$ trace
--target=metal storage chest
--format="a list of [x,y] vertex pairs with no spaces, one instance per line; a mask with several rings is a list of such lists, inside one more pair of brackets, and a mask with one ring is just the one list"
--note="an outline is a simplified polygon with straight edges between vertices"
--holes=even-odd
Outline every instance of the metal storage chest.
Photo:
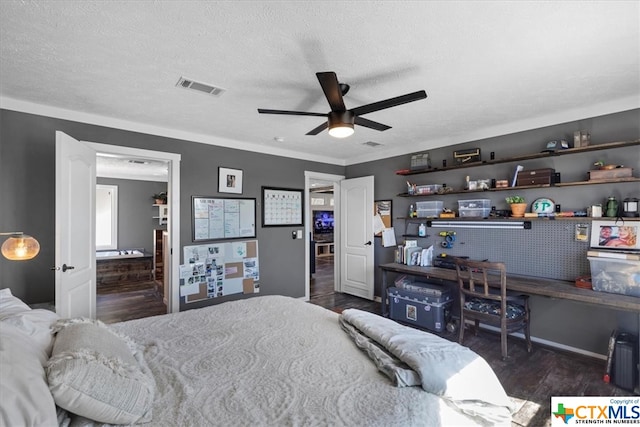
[[407,289],[392,287],[388,289],[388,294],[391,319],[414,325],[434,331],[439,332],[443,331],[446,327],[446,323],[450,317],[451,307],[453,300],[450,291],[441,286],[423,283],[418,286],[411,286],[411,289]]

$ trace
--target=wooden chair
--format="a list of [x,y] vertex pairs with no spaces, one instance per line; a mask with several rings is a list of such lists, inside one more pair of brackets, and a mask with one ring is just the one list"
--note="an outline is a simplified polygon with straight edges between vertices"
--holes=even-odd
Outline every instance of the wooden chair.
[[475,321],[475,333],[477,334],[480,322],[499,327],[501,334],[501,347],[503,360],[507,359],[507,335],[513,331],[523,330],[526,338],[527,351],[531,352],[532,346],[530,335],[530,311],[528,303],[528,295],[511,295],[507,293],[506,282],[506,268],[504,263],[496,262],[475,261],[461,258],[455,258],[460,304],[460,327],[458,343],[462,343],[464,334],[466,320],[471,320]]

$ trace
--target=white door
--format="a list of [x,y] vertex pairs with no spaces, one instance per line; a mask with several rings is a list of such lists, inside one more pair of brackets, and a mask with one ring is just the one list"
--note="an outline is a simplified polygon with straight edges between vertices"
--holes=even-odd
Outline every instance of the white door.
[[57,314],[63,317],[81,317],[96,318],[95,226],[96,153],[91,147],[57,130],[56,135],[56,197],[55,220],[55,300]]
[[341,261],[341,291],[356,296],[372,300],[374,299],[374,258],[373,235],[374,176],[365,177],[343,180],[340,184],[341,240],[342,244]]

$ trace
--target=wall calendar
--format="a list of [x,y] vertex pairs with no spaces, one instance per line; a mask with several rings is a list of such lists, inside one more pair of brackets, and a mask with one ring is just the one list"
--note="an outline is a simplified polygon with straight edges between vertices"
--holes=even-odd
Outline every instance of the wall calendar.
[[303,190],[280,188],[262,187],[262,223],[263,227],[272,226],[292,226],[303,225],[303,213],[304,199]]

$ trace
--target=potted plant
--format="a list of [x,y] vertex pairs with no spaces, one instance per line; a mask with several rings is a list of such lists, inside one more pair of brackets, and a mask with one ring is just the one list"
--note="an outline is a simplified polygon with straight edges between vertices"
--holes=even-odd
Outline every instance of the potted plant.
[[165,192],[162,192],[154,194],[151,196],[154,200],[154,203],[157,204],[166,204],[167,202],[167,193]]
[[525,214],[527,208],[527,204],[522,196],[516,196],[509,196],[505,198],[506,202],[510,205],[513,217],[524,217],[524,212]]

